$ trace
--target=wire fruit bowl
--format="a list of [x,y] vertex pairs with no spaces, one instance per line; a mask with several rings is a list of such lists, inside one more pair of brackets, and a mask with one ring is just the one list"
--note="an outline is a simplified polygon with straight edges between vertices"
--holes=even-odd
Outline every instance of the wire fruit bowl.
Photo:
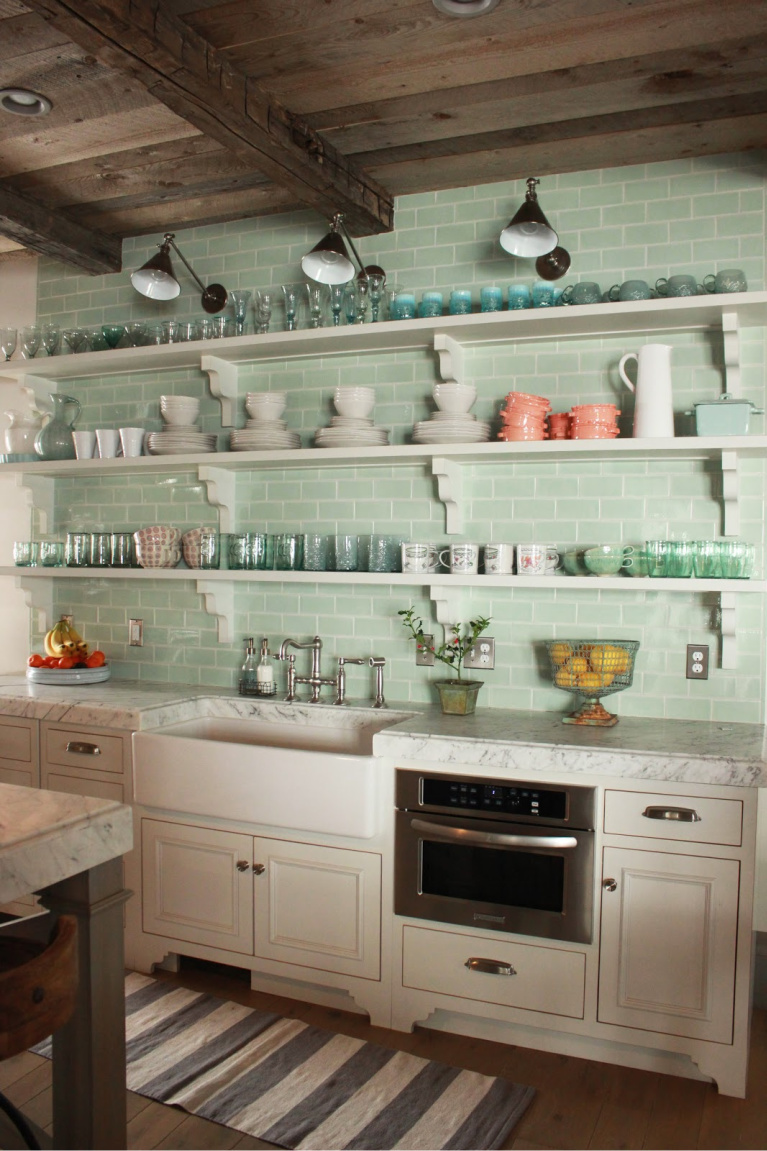
[[575,712],[563,717],[563,723],[597,726],[612,726],[618,722],[618,717],[606,710],[600,701],[602,697],[624,689],[632,684],[635,659],[639,646],[639,641],[617,640],[583,641],[578,640],[554,640],[546,642],[555,687],[579,694],[584,702]]

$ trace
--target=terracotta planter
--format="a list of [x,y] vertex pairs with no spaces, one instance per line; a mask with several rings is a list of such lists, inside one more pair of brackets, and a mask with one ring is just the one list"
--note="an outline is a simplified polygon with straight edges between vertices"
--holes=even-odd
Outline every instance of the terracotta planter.
[[439,694],[443,714],[458,715],[474,714],[477,697],[483,681],[455,680],[445,680],[434,682]]

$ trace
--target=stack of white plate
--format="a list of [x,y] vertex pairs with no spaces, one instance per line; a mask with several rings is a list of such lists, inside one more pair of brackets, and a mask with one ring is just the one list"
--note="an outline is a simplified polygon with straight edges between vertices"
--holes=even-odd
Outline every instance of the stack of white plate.
[[146,449],[150,455],[163,455],[213,453],[217,451],[217,433],[202,433],[196,425],[186,425],[176,424],[167,426],[165,431],[148,434],[146,441]]
[[329,427],[318,428],[315,434],[315,446],[326,448],[389,445],[389,430],[376,426],[371,418],[337,416],[332,417]]
[[301,439],[299,434],[287,429],[285,421],[281,419],[260,419],[252,418],[247,420],[246,427],[241,430],[235,430],[230,435],[230,447],[232,451],[263,451],[287,449],[293,450],[301,448]]
[[469,413],[455,414],[437,410],[430,419],[418,422],[414,425],[413,442],[426,444],[441,443],[481,442],[490,440],[490,423],[478,419]]

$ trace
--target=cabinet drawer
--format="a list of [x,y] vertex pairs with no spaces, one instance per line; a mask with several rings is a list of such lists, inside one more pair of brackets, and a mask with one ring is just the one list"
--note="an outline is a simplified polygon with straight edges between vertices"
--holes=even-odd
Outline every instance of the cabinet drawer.
[[[608,833],[695,843],[706,843],[739,846],[742,841],[743,804],[737,800],[712,799],[680,794],[673,795],[611,790],[605,792],[604,831]],[[679,813],[680,818],[664,818],[662,812]],[[688,817],[694,812],[699,818],[693,821]]]
[[55,726],[43,724],[43,760],[49,763],[93,770],[120,773],[124,770],[124,745],[122,736],[104,734],[99,732],[61,728]]
[[98,779],[94,779],[48,771],[45,775],[43,786],[47,789],[64,793],[106,799],[115,800],[121,803],[126,802],[123,785],[117,781]]
[[[405,926],[403,940],[403,986],[473,1000],[576,1018],[584,1018],[585,957],[583,953],[556,948],[477,938],[471,935]],[[469,959],[479,959],[509,966],[513,974],[492,974],[465,966]]]
[[14,761],[14,764],[22,764],[33,765],[36,760],[36,721],[31,720],[3,718],[0,722],[0,762]]

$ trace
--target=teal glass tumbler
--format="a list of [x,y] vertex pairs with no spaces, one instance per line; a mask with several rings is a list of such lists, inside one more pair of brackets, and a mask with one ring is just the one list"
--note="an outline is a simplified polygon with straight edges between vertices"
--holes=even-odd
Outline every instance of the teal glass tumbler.
[[532,299],[531,292],[528,286],[523,284],[513,284],[508,286],[508,304],[509,310],[520,310],[532,307]]
[[25,541],[18,541],[13,543],[13,558],[15,566],[26,567],[30,567],[37,566],[38,558],[38,544],[33,542]]
[[722,566],[721,545],[719,541],[701,540],[694,543],[694,549],[693,568],[696,578],[722,578]]
[[200,561],[199,565],[201,570],[217,570],[220,566],[220,537],[218,531],[207,529],[203,529],[200,533]]
[[41,566],[46,567],[62,567],[64,563],[64,545],[63,541],[57,540],[40,541],[39,548],[39,561]]
[[741,579],[750,578],[753,574],[755,558],[755,546],[741,541],[723,541],[720,545],[722,578]]
[[80,567],[89,565],[91,550],[91,540],[90,533],[80,532],[67,533],[65,544],[65,566]]
[[503,293],[500,287],[492,285],[481,288],[480,295],[480,304],[482,312],[495,312],[503,310]]
[[470,289],[456,289],[451,292],[449,300],[449,313],[452,315],[470,314],[472,310],[472,298]]
[[694,567],[695,545],[689,541],[670,541],[668,552],[668,577],[687,578],[692,576]]
[[436,318],[441,316],[443,311],[443,297],[442,292],[433,290],[427,290],[422,293],[421,302],[419,308],[419,314],[421,318]]
[[280,533],[275,536],[274,543],[274,566],[275,570],[289,571],[302,570],[302,536],[294,533]]
[[670,576],[669,567],[671,542],[662,540],[650,540],[645,542],[645,549],[648,565],[648,576],[656,578],[664,578]]
[[330,551],[330,541],[328,536],[315,533],[304,533],[302,537],[303,551],[303,569],[309,571],[327,571],[328,567]]

